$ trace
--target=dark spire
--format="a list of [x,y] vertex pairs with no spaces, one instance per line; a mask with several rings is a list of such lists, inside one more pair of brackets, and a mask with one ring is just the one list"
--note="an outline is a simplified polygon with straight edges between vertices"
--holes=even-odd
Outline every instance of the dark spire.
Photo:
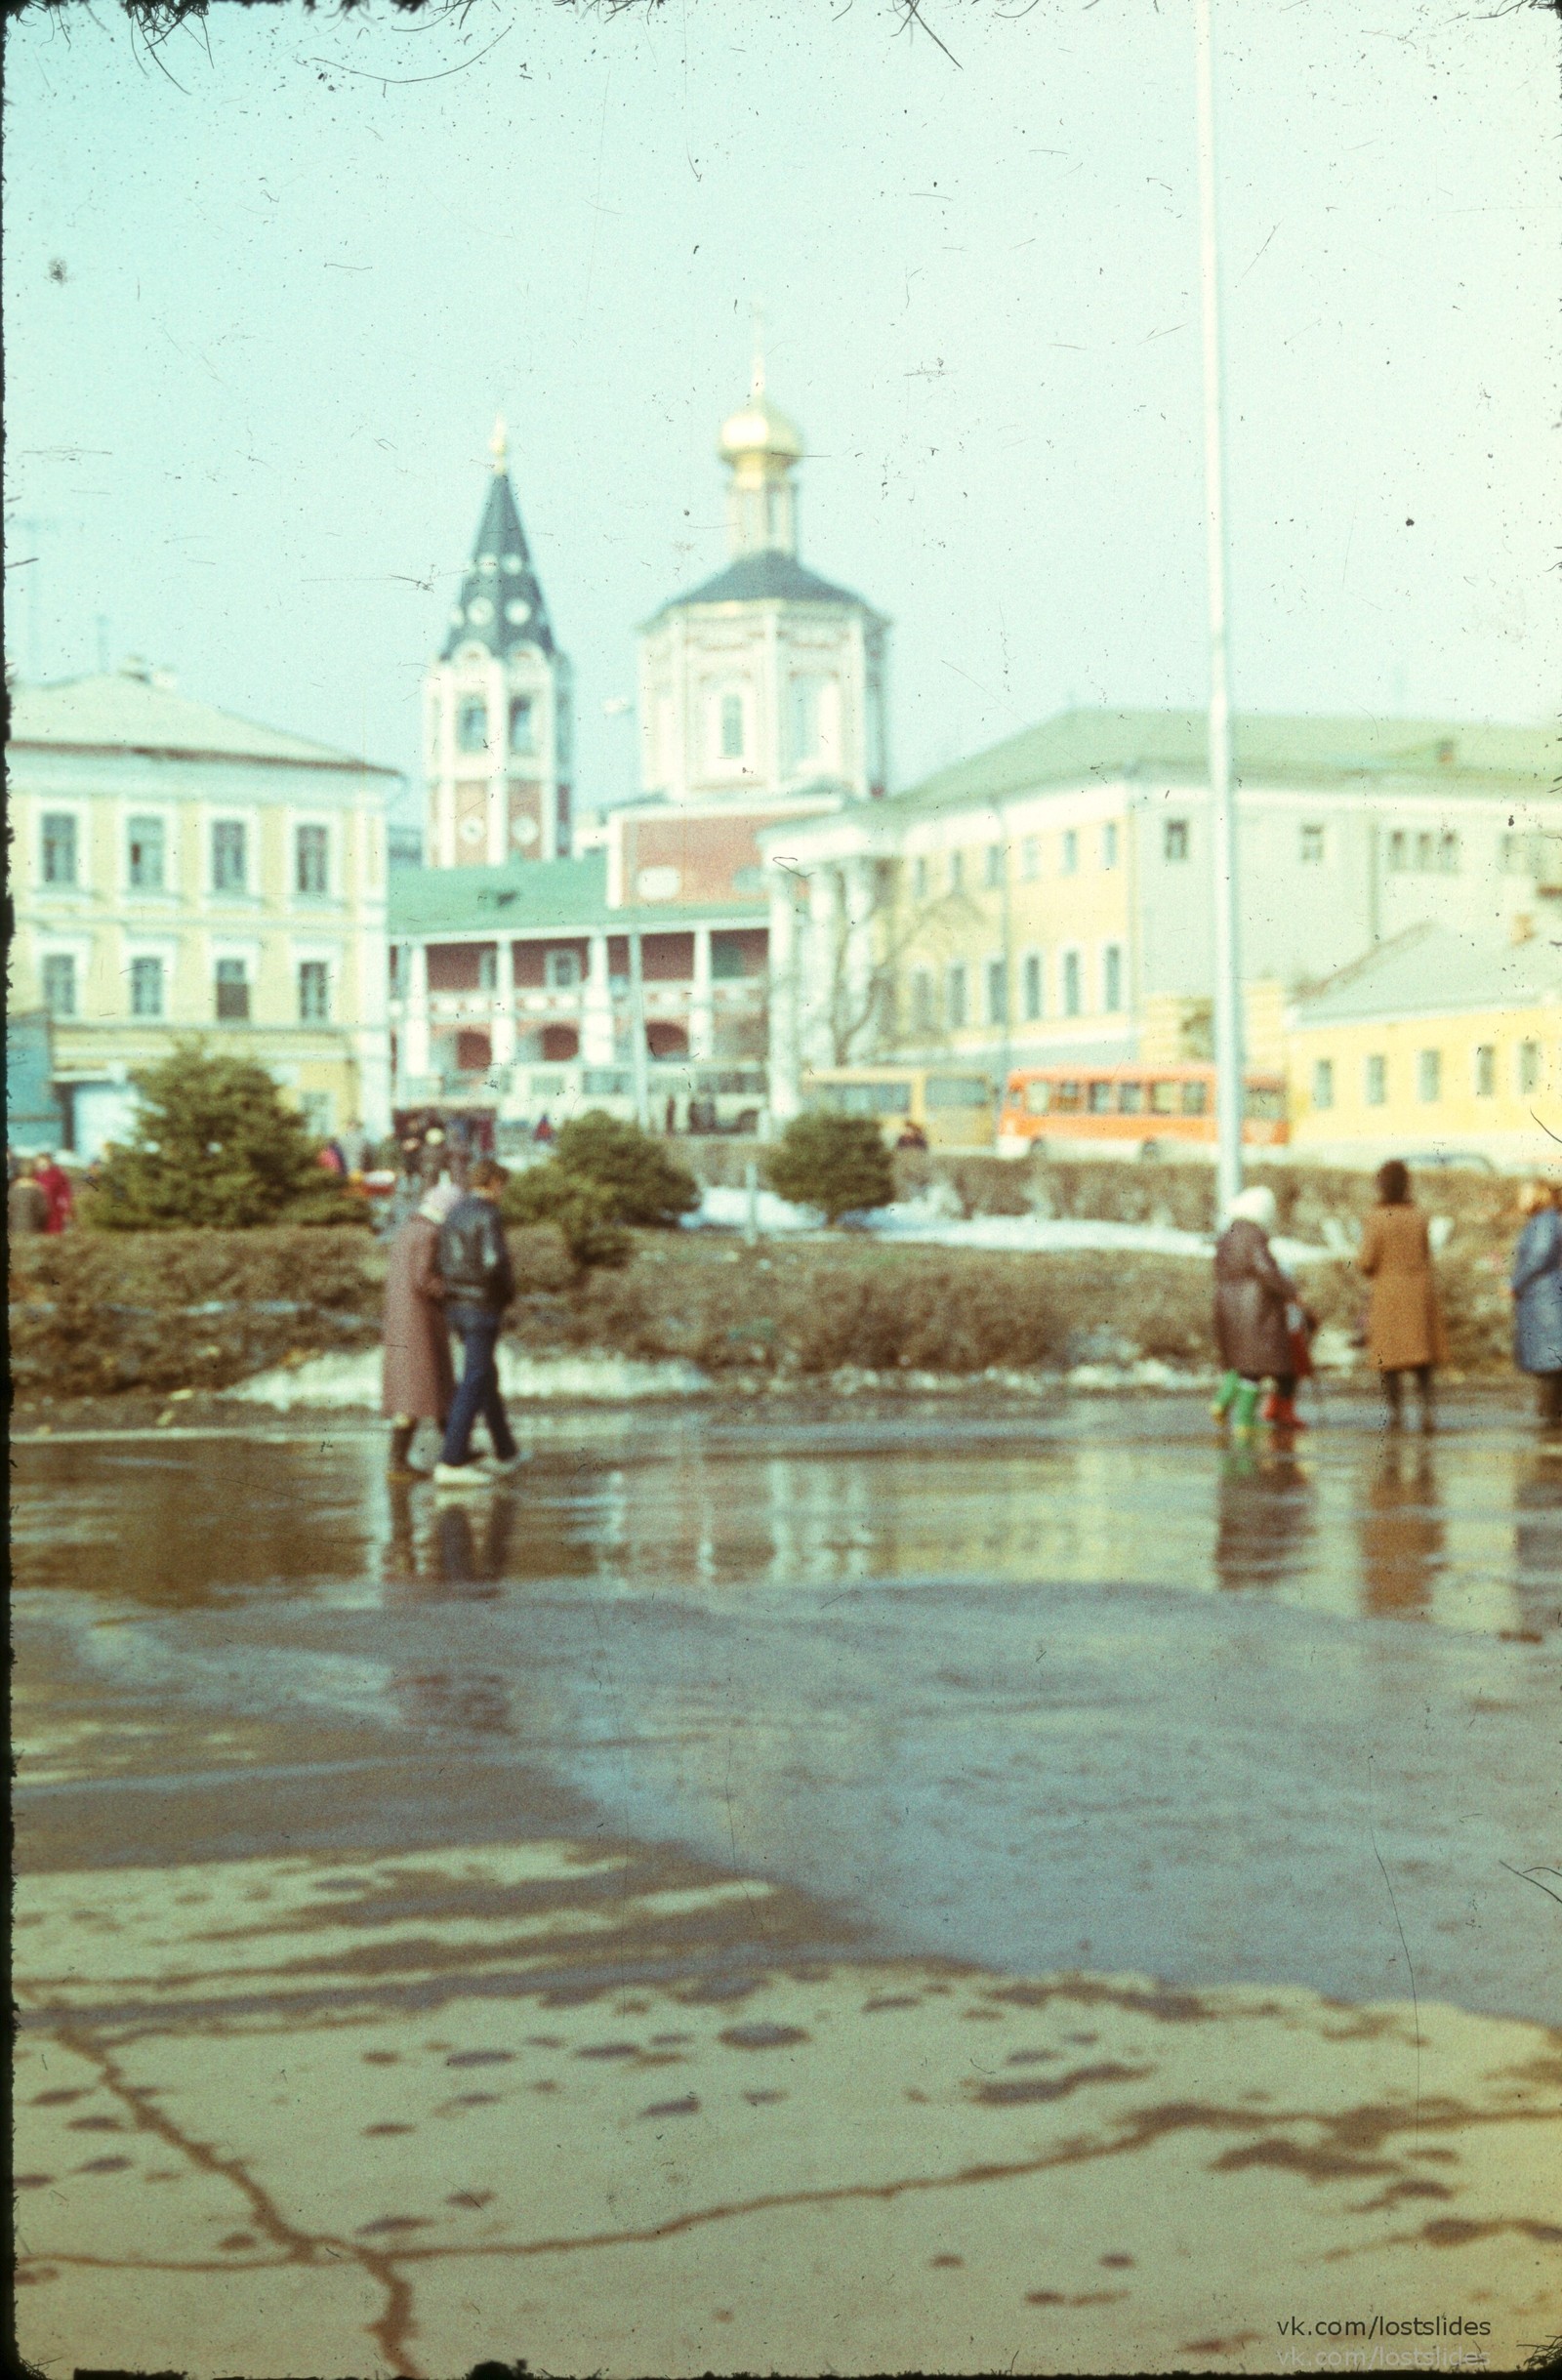
[[440,658],[449,660],[459,645],[476,640],[502,658],[522,643],[534,645],[551,658],[556,649],[542,590],[536,576],[508,473],[505,430],[500,418],[490,444],[494,470],[470,566],[453,611]]

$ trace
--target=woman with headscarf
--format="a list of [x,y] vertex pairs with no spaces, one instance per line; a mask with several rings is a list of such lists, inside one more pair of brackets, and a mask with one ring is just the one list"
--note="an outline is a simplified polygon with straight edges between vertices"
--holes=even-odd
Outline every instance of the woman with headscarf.
[[388,1470],[392,1480],[422,1477],[409,1458],[419,1423],[428,1418],[443,1427],[453,1398],[454,1380],[448,1330],[441,1303],[443,1288],[435,1263],[440,1227],[462,1195],[448,1179],[429,1190],[416,1210],[398,1228],[389,1245],[384,1320],[382,1413],[392,1423]]
[[1427,1217],[1412,1199],[1408,1169],[1399,1160],[1386,1162],[1377,1172],[1377,1204],[1368,1217],[1357,1258],[1358,1268],[1371,1281],[1366,1348],[1382,1375],[1390,1429],[1401,1426],[1404,1374],[1414,1374],[1419,1398],[1421,1428],[1428,1432],[1434,1427],[1433,1372],[1447,1357],[1447,1335],[1433,1273]]
[[1562,1426],[1562,1220],[1556,1188],[1539,1180],[1524,1185],[1519,1204],[1525,1222],[1515,1249],[1510,1280],[1514,1324],[1514,1358],[1517,1368],[1537,1377],[1541,1423],[1548,1427]]
[[1232,1203],[1227,1223],[1215,1249],[1214,1334],[1224,1375],[1213,1409],[1217,1419],[1229,1418],[1236,1431],[1249,1432],[1255,1426],[1262,1380],[1272,1378],[1276,1386],[1270,1416],[1280,1428],[1298,1427],[1295,1405],[1295,1378],[1289,1312],[1296,1297],[1295,1288],[1274,1259],[1269,1242],[1277,1214],[1274,1193],[1259,1185],[1243,1192]]

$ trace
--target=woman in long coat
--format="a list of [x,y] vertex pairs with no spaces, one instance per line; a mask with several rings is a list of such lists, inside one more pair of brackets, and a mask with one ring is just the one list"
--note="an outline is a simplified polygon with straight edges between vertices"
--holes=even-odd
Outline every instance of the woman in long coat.
[[1538,1377],[1541,1422],[1549,1426],[1562,1424],[1562,1212],[1558,1212],[1558,1194],[1549,1184],[1537,1182],[1525,1186],[1519,1209],[1526,1218],[1515,1251],[1509,1286],[1514,1302],[1514,1357],[1517,1368]]
[[1294,1285],[1275,1260],[1268,1242],[1277,1216],[1273,1191],[1261,1186],[1243,1191],[1232,1203],[1229,1221],[1215,1248],[1214,1336],[1226,1375],[1214,1409],[1219,1418],[1229,1411],[1234,1427],[1248,1431],[1255,1422],[1260,1381],[1272,1377],[1277,1385],[1274,1418],[1284,1426],[1296,1426],[1294,1400],[1296,1381],[1287,1310],[1297,1295]]
[[449,1334],[441,1301],[442,1289],[435,1263],[440,1225],[458,1201],[460,1193],[450,1182],[440,1182],[425,1196],[417,1211],[397,1229],[389,1246],[384,1316],[382,1414],[392,1422],[389,1465],[392,1478],[417,1477],[409,1457],[419,1422],[429,1418],[443,1426],[455,1392]]
[[1433,1273],[1427,1219],[1411,1199],[1409,1172],[1402,1163],[1390,1160],[1376,1176],[1379,1203],[1369,1215],[1358,1254],[1358,1267],[1371,1283],[1366,1348],[1381,1374],[1387,1402],[1389,1426],[1397,1429],[1401,1422],[1403,1375],[1414,1373],[1418,1390],[1422,1430],[1433,1428],[1433,1370],[1447,1359],[1447,1334]]

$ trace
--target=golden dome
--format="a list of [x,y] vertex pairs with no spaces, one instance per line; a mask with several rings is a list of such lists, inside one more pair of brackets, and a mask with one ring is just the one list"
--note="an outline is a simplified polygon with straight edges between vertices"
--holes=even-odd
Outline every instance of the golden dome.
[[786,465],[798,461],[804,451],[802,433],[792,422],[767,400],[761,374],[758,374],[747,403],[727,417],[721,427],[718,451],[722,461],[734,466],[747,458],[767,458]]

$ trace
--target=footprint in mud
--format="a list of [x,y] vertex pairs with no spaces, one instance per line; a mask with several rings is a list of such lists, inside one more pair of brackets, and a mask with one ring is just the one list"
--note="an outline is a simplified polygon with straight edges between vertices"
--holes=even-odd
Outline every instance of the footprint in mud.
[[629,2057],[637,2057],[640,2054],[637,2044],[631,2042],[609,2042],[601,2044],[587,2045],[575,2050],[574,2055],[579,2059],[605,2060]]
[[808,2041],[811,2037],[802,2030],[778,2023],[762,2021],[726,2028],[719,2037],[724,2044],[745,2049],[764,2049],[790,2046]]
[[457,2069],[471,2068],[483,2065],[514,2062],[514,2052],[501,2049],[476,2049],[452,2053],[445,2058],[446,2067]]
[[696,2114],[700,2112],[700,2101],[696,2095],[691,2094],[683,2098],[654,2105],[641,2111],[641,2119]]

